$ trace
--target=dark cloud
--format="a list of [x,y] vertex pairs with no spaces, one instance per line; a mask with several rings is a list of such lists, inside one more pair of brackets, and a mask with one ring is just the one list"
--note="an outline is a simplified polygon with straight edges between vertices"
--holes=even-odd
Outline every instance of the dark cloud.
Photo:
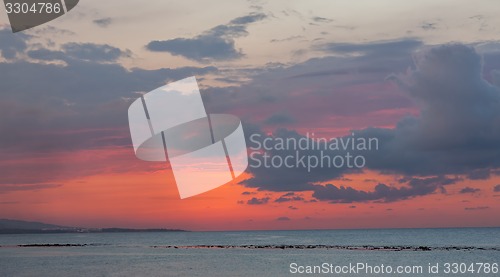
[[68,62],[77,61],[85,61],[94,63],[103,62],[116,62],[119,58],[126,57],[130,57],[131,52],[127,50],[122,50],[118,48],[105,44],[81,43],[68,43],[61,46],[61,50],[51,50],[43,48],[40,48],[28,51],[27,54],[30,58],[34,59],[50,61],[53,60],[59,60]]
[[81,43],[68,43],[61,46],[64,52],[71,57],[83,60],[86,60],[95,62],[100,61],[113,62],[122,57],[126,57],[130,56],[130,51],[124,51],[118,48],[105,44]]
[[466,187],[462,189],[459,192],[459,193],[464,194],[475,193],[481,191],[481,190],[477,188]]
[[[87,44],[65,44],[58,50],[51,50],[40,48],[25,53],[36,61],[17,60],[8,62],[0,62],[0,72],[2,72],[0,111],[0,183],[10,189],[16,186],[27,189],[47,183],[59,182],[66,179],[102,173],[105,170],[111,172],[125,172],[136,169],[138,165],[133,163],[134,159],[128,128],[127,113],[129,104],[138,97],[140,92],[146,92],[161,86],[168,82],[195,75],[199,77],[218,70],[213,67],[205,67],[163,68],[152,70],[137,68],[127,69],[114,61],[125,52],[112,46]],[[87,159],[81,160],[82,156],[70,157],[64,154],[80,151],[102,150],[111,147],[117,152],[97,156],[89,155]],[[156,165],[140,166],[140,170],[151,170]],[[42,61],[64,60],[64,63],[39,63]],[[23,163],[12,163],[20,159]],[[72,162],[66,163],[69,158]]]
[[[365,55],[359,55],[335,56],[313,59],[291,66],[287,66],[280,64],[271,64],[262,69],[245,70],[236,75],[234,79],[241,78],[241,74],[251,76],[253,80],[242,85],[223,88],[210,88],[206,90],[204,95],[207,109],[213,112],[229,112],[237,115],[248,123],[260,124],[277,113],[285,114],[295,120],[288,127],[292,129],[297,126],[302,128],[306,127],[311,130],[318,128],[332,128],[355,129],[378,125],[387,126],[395,123],[394,117],[387,117],[390,122],[380,123],[380,117],[373,117],[374,112],[382,114],[387,110],[396,109],[404,110],[415,106],[408,95],[401,93],[397,87],[389,87],[385,79],[390,73],[405,71],[412,63],[411,55],[412,49],[406,49],[406,52],[402,50],[391,55],[390,51],[379,53],[374,50]],[[324,120],[326,117],[339,120]],[[340,118],[352,117],[347,121]]]
[[467,177],[471,180],[484,180],[489,179],[491,174],[490,169],[480,169],[476,170],[473,170],[473,171],[469,173]]
[[151,41],[146,47],[148,50],[156,52],[168,52],[173,55],[180,56],[193,60],[203,62],[211,60],[227,60],[239,58],[244,54],[241,51],[236,49],[234,38],[245,36],[249,33],[246,30],[247,25],[267,17],[263,14],[258,13],[245,16],[234,19],[226,25],[219,25],[193,38],[178,38],[161,41]]
[[46,36],[44,37],[53,36],[72,36],[76,34],[72,31],[65,29],[58,28],[50,25],[43,25],[43,27],[38,27],[34,29],[31,29],[30,32],[39,36]]
[[[414,55],[415,67],[405,74],[391,75],[388,79],[396,82],[414,102],[420,110],[419,116],[408,116],[399,121],[395,128],[369,128],[354,130],[356,137],[377,138],[380,143],[378,151],[366,151],[362,154],[366,159],[366,168],[389,174],[397,174],[416,177],[405,180],[406,184],[398,188],[380,184],[372,191],[365,191],[343,186],[319,186],[315,184],[341,177],[347,173],[357,173],[351,169],[341,168],[315,168],[309,172],[305,168],[265,167],[250,168],[253,177],[243,182],[244,186],[273,191],[313,191],[318,199],[336,202],[375,201],[394,201],[445,191],[444,186],[452,182],[443,177],[436,179],[421,177],[430,176],[461,175],[473,179],[484,179],[489,177],[491,170],[500,167],[500,90],[483,79],[481,57],[472,47],[458,44],[450,44],[434,47],[423,48]],[[364,45],[341,44],[332,46],[332,50],[348,53],[362,52],[370,62],[373,55],[379,54],[390,61],[392,53],[397,56],[421,45],[418,40]],[[284,157],[295,154],[295,150],[275,150],[275,139],[304,138],[302,134],[287,129],[277,129],[271,134],[265,134],[257,128],[248,125],[250,132],[261,133],[260,143],[267,138],[272,138],[271,146],[272,150],[264,151],[271,156]],[[279,90],[266,100],[259,99],[259,90],[255,89],[254,99],[242,97],[250,103],[254,101],[255,105],[275,105],[277,100],[284,105],[290,101],[285,94],[280,94]],[[294,106],[300,109],[314,112],[320,104],[313,101],[316,107],[306,107],[311,95],[297,96],[301,105]],[[293,75],[295,67],[284,69],[278,68],[275,78]],[[315,150],[299,151],[301,155],[318,157],[320,153]],[[325,151],[326,155],[345,155],[342,151],[329,152]],[[325,74],[309,75],[306,80],[313,78],[323,78]],[[307,117],[306,112],[296,116],[292,113],[295,118]],[[331,102],[331,110],[336,110],[335,102]],[[325,96],[320,92],[314,92],[314,96]],[[320,64],[317,60],[307,65]],[[256,154],[255,157],[262,158],[262,154]],[[249,141],[249,147],[256,143]],[[344,103],[348,107],[357,106]],[[351,151],[354,156],[357,151]]]
[[498,185],[496,185],[493,189],[494,192],[500,192],[500,184]]
[[432,30],[436,30],[437,28],[437,23],[431,22],[425,22],[420,26],[423,30],[427,31]]
[[256,14],[252,14],[245,16],[239,17],[232,20],[231,20],[229,25],[245,25],[259,21],[260,21],[266,18],[266,15],[265,15],[261,13],[254,13]]
[[257,193],[254,192],[244,191],[246,192],[242,192],[242,195],[253,195]]
[[28,57],[38,60],[51,61],[59,60],[63,61],[67,59],[69,57],[62,51],[56,51],[43,48],[38,48],[40,49],[31,50],[27,52]]
[[382,132],[378,130],[367,130],[367,133],[385,135],[383,150],[394,153],[393,159],[373,159],[369,167],[390,169],[408,174],[466,174],[475,178],[487,176],[490,168],[500,167],[500,152],[499,148],[500,134],[500,90],[482,78],[481,58],[471,47],[455,44],[426,49],[415,56],[416,69],[409,74],[390,77],[407,90],[411,97],[419,104],[421,112],[419,117],[410,117],[401,121],[395,129]]
[[17,184],[0,184],[0,194],[2,194],[17,191],[35,191],[45,189],[57,188],[62,186],[62,184],[21,184],[23,185]]
[[317,23],[328,23],[333,22],[333,20],[328,18],[321,17],[315,16],[317,17],[313,17],[312,20]]
[[269,197],[261,198],[256,198],[254,197],[246,202],[248,203],[246,204],[251,205],[259,205],[266,204],[268,203],[270,199]]
[[305,200],[303,197],[292,192],[282,195],[273,202],[280,203],[294,201],[303,201]]
[[17,54],[22,53],[27,49],[27,42],[31,37],[28,35],[22,33],[18,33],[14,34],[10,30],[6,29],[0,29],[0,53],[3,58],[8,60],[16,58]]
[[408,39],[409,40],[388,41],[384,41],[380,42],[363,44],[345,43],[331,43],[322,45],[320,49],[329,52],[340,54],[347,54],[360,53],[364,55],[368,55],[375,54],[379,55],[383,54],[396,56],[401,53],[407,53],[415,50],[424,45],[420,40],[416,40]]
[[298,208],[294,206],[288,206],[289,209],[294,210],[298,210]]
[[290,116],[286,114],[276,113],[278,114],[274,114],[265,120],[265,124],[270,125],[284,125],[291,124],[295,122],[296,122],[295,119]]
[[275,220],[278,221],[288,221],[292,220],[288,217],[284,216],[283,217],[279,217]]
[[491,208],[488,206],[479,206],[477,207],[468,207],[464,208],[464,210],[469,211],[484,210]]
[[94,20],[93,19],[93,23],[99,26],[100,27],[105,28],[109,26],[113,21],[112,18],[108,17],[104,17],[106,18],[102,18]]
[[332,203],[349,203],[356,202],[377,201],[390,202],[412,198],[418,196],[427,195],[433,193],[442,186],[454,183],[454,179],[449,179],[442,177],[435,177],[433,178],[412,179],[408,181],[406,186],[398,187],[391,187],[384,184],[379,184],[375,186],[374,191],[368,191],[358,190],[351,187],[340,186],[340,187],[330,184],[324,186],[320,185],[315,185],[314,190],[313,197],[319,200],[328,201]]

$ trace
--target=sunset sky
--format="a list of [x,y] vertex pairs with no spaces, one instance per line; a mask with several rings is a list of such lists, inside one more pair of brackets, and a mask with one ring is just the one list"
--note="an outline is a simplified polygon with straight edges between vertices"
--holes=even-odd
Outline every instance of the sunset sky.
[[[239,1],[107,1],[85,0],[67,14],[45,25],[13,35],[5,11],[0,13],[0,218],[38,221],[67,226],[94,227],[173,228],[193,230],[230,230],[500,226],[500,20],[497,0],[467,1],[329,1],[263,1],[259,0]],[[181,200],[169,164],[142,161],[135,157],[130,136],[127,113],[129,105],[142,94],[164,85],[191,76],[196,76],[207,112],[233,114],[242,120],[248,147],[252,133],[263,138],[300,138],[313,133],[316,138],[348,137],[353,134],[379,139],[380,149],[364,153],[367,165],[362,169],[317,168],[309,172],[303,168],[250,168],[234,182],[197,196]]]

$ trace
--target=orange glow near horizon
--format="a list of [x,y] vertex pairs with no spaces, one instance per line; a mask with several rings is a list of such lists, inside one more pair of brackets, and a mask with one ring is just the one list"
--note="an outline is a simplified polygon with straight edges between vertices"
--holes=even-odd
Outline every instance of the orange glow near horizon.
[[[130,163],[128,172],[116,172],[104,169],[102,173],[83,176],[69,174],[65,180],[61,180],[61,186],[47,189],[16,191],[0,194],[1,209],[0,217],[33,221],[39,221],[66,226],[93,227],[168,228],[194,230],[251,230],[274,229],[385,228],[499,226],[498,217],[500,210],[500,197],[494,195],[490,185],[500,183],[500,176],[495,176],[487,180],[475,181],[473,185],[468,181],[460,181],[455,184],[446,186],[447,193],[438,193],[397,202],[383,203],[372,202],[356,203],[344,203],[312,202],[312,192],[295,192],[305,200],[278,203],[274,201],[287,192],[270,192],[247,188],[236,182],[224,185],[201,195],[180,200],[171,170],[155,164],[158,170],[145,171],[140,169],[142,161],[137,160],[123,149],[105,149],[98,151],[84,151],[73,156],[73,163],[88,162],[89,156],[100,158],[94,162],[99,164],[109,157],[122,157],[120,164]],[[331,183],[339,186],[343,185],[370,192],[379,183],[397,186],[397,176],[380,174],[371,170],[360,174],[345,175],[341,180],[332,180],[323,184]],[[466,186],[481,188],[481,192],[472,194],[456,194],[459,190]],[[256,205],[246,204],[253,197],[260,199],[268,198],[267,203]],[[236,181],[241,181],[252,176],[245,174]]]

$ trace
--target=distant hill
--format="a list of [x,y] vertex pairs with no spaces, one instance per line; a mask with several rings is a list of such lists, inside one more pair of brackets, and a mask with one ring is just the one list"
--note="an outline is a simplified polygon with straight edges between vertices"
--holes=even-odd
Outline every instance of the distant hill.
[[140,229],[118,228],[89,228],[69,227],[50,224],[43,223],[39,222],[33,222],[16,220],[4,219],[0,219],[0,234],[32,234],[55,233],[98,233],[121,232],[182,232],[186,230],[174,229]]
[[0,230],[10,229],[29,230],[34,230],[55,229],[71,229],[73,228],[61,226],[49,224],[38,222],[23,221],[17,220],[4,219],[0,219]]

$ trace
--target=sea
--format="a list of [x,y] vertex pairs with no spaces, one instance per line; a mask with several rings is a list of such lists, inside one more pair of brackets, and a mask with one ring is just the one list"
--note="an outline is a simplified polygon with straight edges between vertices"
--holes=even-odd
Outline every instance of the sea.
[[451,229],[379,229],[355,230],[252,231],[212,232],[154,232],[98,233],[35,234],[0,235],[0,276],[215,276],[368,276],[500,276],[498,266],[500,262],[500,228],[455,228]]

